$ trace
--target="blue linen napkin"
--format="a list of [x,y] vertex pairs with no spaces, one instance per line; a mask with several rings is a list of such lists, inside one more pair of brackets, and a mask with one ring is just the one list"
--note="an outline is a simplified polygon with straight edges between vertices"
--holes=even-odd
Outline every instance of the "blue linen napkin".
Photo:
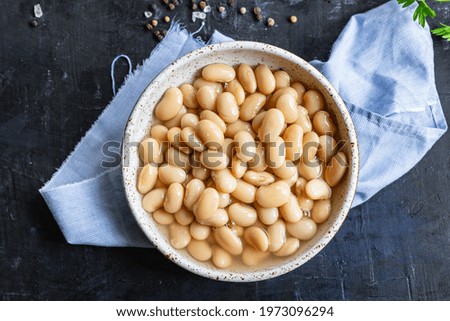
[[[411,20],[413,8],[401,9],[394,0],[366,13],[353,16],[334,45],[328,62],[312,62],[333,84],[347,104],[357,131],[360,146],[361,164],[360,178],[356,196],[353,206],[357,206],[411,169],[446,131],[447,126],[435,87],[432,42],[428,27],[423,29]],[[105,142],[116,142],[117,152],[128,117],[139,96],[156,75],[176,59],[206,44],[195,39],[185,30],[174,24],[164,39],[153,51],[148,59],[130,76],[109,105],[54,176],[40,190],[68,242],[72,244],[84,244],[102,246],[118,246],[151,247],[152,245],[139,228],[129,210],[123,190],[120,165],[110,169],[101,165],[105,158],[102,152]],[[215,31],[208,44],[233,40]]]

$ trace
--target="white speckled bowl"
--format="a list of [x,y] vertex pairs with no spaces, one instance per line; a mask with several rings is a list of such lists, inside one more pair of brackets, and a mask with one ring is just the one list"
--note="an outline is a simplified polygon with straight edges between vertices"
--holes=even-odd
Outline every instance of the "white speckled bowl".
[[[352,203],[357,183],[359,167],[359,159],[357,139],[352,121],[344,103],[330,83],[310,64],[288,51],[263,43],[236,41],[207,46],[190,53],[171,64],[152,81],[143,93],[132,112],[125,130],[125,138],[123,144],[122,164],[124,184],[129,205],[137,222],[145,234],[166,257],[182,267],[201,276],[224,281],[242,282],[262,280],[282,275],[304,264],[320,251],[334,236],[344,221]],[[281,68],[288,72],[294,81],[300,81],[308,88],[317,89],[323,94],[328,105],[328,110],[336,121],[340,138],[349,142],[344,149],[350,159],[349,168],[343,181],[333,189],[332,206],[332,214],[327,221],[319,225],[317,234],[311,241],[303,242],[297,253],[289,257],[277,259],[261,267],[253,268],[242,266],[218,269],[210,262],[200,262],[194,259],[184,250],[175,250],[170,244],[166,235],[153,219],[141,206],[142,195],[138,192],[136,186],[138,171],[140,164],[136,144],[148,136],[153,121],[154,107],[168,87],[192,82],[200,73],[202,67],[212,63],[225,63],[233,65],[244,63],[254,66],[260,63],[266,64],[273,70]]]

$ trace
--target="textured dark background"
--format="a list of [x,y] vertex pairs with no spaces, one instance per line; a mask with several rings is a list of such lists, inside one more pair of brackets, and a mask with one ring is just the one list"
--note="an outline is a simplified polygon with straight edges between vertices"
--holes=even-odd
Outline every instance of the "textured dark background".
[[[126,53],[136,63],[146,58],[157,43],[150,32],[144,30],[144,13],[151,1],[141,0],[90,1],[48,0],[32,1],[2,0],[0,17],[0,191],[0,292],[2,300],[107,299],[188,299],[357,300],[427,300],[450,299],[450,219],[449,210],[450,134],[446,134],[414,169],[363,205],[351,211],[344,225],[331,243],[311,261],[293,272],[275,279],[258,283],[238,284],[220,283],[196,276],[178,267],[153,249],[107,248],[67,245],[38,190],[60,165],[112,98],[109,70],[112,59],[120,53]],[[310,1],[256,1],[278,24],[269,30],[250,15],[240,16],[235,8],[229,8],[225,20],[214,9],[200,35],[205,39],[215,28],[234,38],[270,43],[291,51],[308,60],[313,58],[326,59],[333,43],[350,16],[377,6],[385,1],[320,0]],[[437,87],[448,119],[450,112],[450,43],[434,37]],[[186,24],[190,31],[196,30],[200,24],[190,22],[189,0],[184,0],[182,5],[170,14]],[[35,29],[29,26],[34,3],[42,4],[44,15]],[[120,84],[128,69],[122,60],[117,67],[117,80]],[[437,14],[450,24],[449,5],[442,5]],[[286,18],[294,12],[300,22],[291,26]],[[154,1],[159,9],[158,17],[166,13],[161,1]],[[236,1],[251,9],[255,1]],[[214,7],[220,2],[210,0]]]

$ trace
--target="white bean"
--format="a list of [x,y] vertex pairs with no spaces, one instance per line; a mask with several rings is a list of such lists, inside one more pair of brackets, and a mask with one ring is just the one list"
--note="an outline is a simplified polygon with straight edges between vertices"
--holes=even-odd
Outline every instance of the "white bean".
[[199,198],[197,202],[194,204],[193,209],[195,216],[199,219],[207,219],[212,216],[214,212],[218,210],[219,206],[219,195],[217,191],[213,188],[206,188]]
[[233,255],[237,255],[241,254],[243,249],[243,245],[241,239],[236,235],[233,232],[230,228],[224,226],[215,229],[213,234],[215,239],[220,246],[228,252]]
[[330,199],[325,199],[327,200],[320,200],[316,201],[313,208],[312,207],[311,216],[315,223],[319,224],[325,222],[329,217],[331,213],[331,203]]
[[276,222],[269,226],[267,230],[268,232],[269,241],[269,245],[268,250],[271,252],[276,252],[281,249],[281,248],[286,241],[286,226],[283,220],[277,220]]
[[256,200],[260,206],[267,208],[278,207],[288,202],[290,194],[291,194],[289,185],[283,181],[279,181],[265,186],[260,186],[256,192]]
[[212,259],[214,264],[219,268],[227,268],[231,266],[232,262],[232,256],[227,252],[220,247],[218,246],[213,246],[212,251]]
[[137,186],[138,190],[141,194],[145,194],[152,190],[155,185],[156,181],[158,177],[158,168],[156,164],[146,164],[141,170],[139,174]]
[[256,221],[257,219],[257,215],[256,211],[253,207],[243,204],[238,203],[234,203],[228,207],[228,214],[231,220],[239,226],[245,227],[253,225]]
[[172,88],[167,89],[162,98],[155,108],[155,114],[157,118],[163,121],[166,121],[174,117],[178,114],[182,107],[183,101],[183,95],[180,89],[174,87],[170,87]]
[[308,197],[313,200],[317,200],[326,199],[330,198],[332,193],[331,189],[327,182],[321,179],[316,178],[311,180],[306,184],[305,188],[305,192]]
[[184,192],[184,186],[179,183],[172,183],[169,187],[165,196],[164,207],[165,210],[169,213],[174,213],[178,212],[181,208],[183,204]]
[[215,171],[212,171],[211,177],[212,177],[215,183],[215,185],[218,191],[224,193],[231,193],[236,189],[237,185],[237,180],[233,175],[231,171],[227,168],[224,169]]
[[191,241],[191,236],[189,232],[189,227],[187,226],[181,225],[175,222],[169,226],[169,240],[171,245],[176,249],[181,249],[186,247]]
[[305,217],[300,220],[294,223],[286,223],[286,227],[289,234],[296,238],[297,238],[302,241],[306,241],[312,239],[315,235],[317,232],[317,225],[312,219]]
[[164,188],[157,188],[152,190],[143,197],[142,201],[142,205],[144,209],[145,210],[150,213],[151,213],[160,208],[164,206],[165,195],[168,189]]
[[212,256],[212,251],[211,246],[208,241],[192,239],[188,245],[187,244],[187,249],[190,255],[199,261],[205,261],[209,260]]
[[339,184],[343,177],[347,169],[348,165],[347,157],[344,152],[340,152],[333,156],[329,164],[326,165],[324,176],[326,181],[331,188]]

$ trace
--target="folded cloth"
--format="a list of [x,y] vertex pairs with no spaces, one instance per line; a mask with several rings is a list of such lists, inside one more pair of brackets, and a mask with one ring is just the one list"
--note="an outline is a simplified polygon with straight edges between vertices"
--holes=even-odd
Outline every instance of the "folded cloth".
[[[347,104],[358,134],[361,158],[360,182],[358,186],[354,206],[367,200],[378,191],[404,174],[417,163],[447,129],[445,120],[434,83],[433,48],[428,28],[423,29],[413,22],[411,9],[400,9],[394,0],[364,14],[354,15],[334,45],[328,62],[312,62],[334,85]],[[109,105],[54,176],[40,190],[68,242],[72,244],[85,244],[101,246],[123,246],[148,247],[152,246],[137,225],[128,207],[123,188],[120,166],[112,168],[103,167],[105,143],[115,142],[118,151],[127,118],[140,95],[156,75],[177,58],[206,44],[195,39],[185,30],[174,24],[164,39],[153,51],[150,57],[130,76]],[[233,40],[215,31],[208,44]]]
[[349,110],[356,129],[360,152],[360,175],[353,207],[363,203],[380,190],[405,174],[415,165],[447,130],[447,126],[435,85],[433,45],[428,25],[424,28],[412,20],[414,7],[402,9],[396,1],[391,1],[366,13],[354,15],[350,20],[332,48],[329,60],[325,63],[317,61],[310,62],[325,75],[344,100]]

